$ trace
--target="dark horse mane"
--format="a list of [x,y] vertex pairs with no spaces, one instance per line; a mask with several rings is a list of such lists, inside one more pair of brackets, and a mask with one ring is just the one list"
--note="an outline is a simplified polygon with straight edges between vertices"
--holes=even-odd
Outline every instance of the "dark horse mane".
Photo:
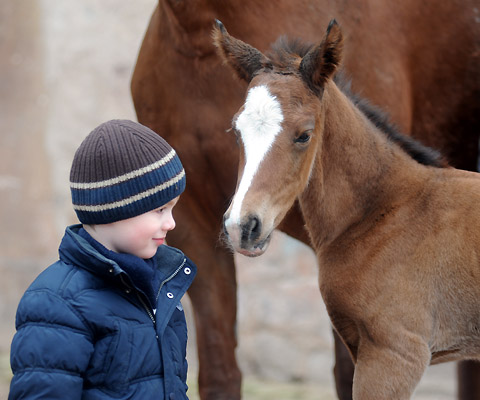
[[[352,102],[379,130],[385,134],[388,139],[400,146],[411,158],[424,165],[442,168],[448,166],[441,154],[437,151],[424,145],[412,138],[403,134],[395,124],[391,122],[387,113],[352,91],[351,86],[351,82],[346,76],[344,72],[340,71],[334,78],[335,83]],[[306,55],[313,46],[312,44],[305,43],[298,39],[293,39],[282,36],[273,45],[268,55],[272,63],[269,67],[275,72],[285,74],[294,73],[294,64],[295,60]]]

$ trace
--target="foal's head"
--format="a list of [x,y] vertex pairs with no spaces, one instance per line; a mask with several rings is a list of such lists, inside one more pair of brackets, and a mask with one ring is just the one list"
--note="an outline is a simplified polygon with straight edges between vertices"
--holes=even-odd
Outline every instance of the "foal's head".
[[239,173],[236,193],[224,217],[225,230],[234,249],[244,255],[255,256],[262,254],[268,245],[272,231],[276,228],[307,184],[319,143],[322,139],[323,117],[321,98],[326,83],[333,75],[341,61],[343,38],[339,27],[335,21],[331,21],[324,39],[318,46],[307,49],[289,49],[285,46],[278,47],[268,57],[253,47],[229,35],[218,20],[214,33],[214,41],[223,60],[232,67],[239,78],[246,80],[249,84],[245,103],[233,118],[232,128],[237,136],[240,147]]

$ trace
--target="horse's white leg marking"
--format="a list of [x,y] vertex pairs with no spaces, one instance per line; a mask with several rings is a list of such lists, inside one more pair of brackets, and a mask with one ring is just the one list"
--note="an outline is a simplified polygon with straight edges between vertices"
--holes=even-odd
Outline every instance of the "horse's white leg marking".
[[240,223],[240,212],[244,198],[262,161],[275,140],[275,138],[281,130],[281,124],[284,118],[280,104],[276,97],[271,94],[266,86],[258,86],[249,90],[244,109],[237,119],[235,123],[236,128],[239,132],[244,146],[246,162],[242,178],[237,191],[233,199],[232,209],[229,218],[226,222],[227,225]]

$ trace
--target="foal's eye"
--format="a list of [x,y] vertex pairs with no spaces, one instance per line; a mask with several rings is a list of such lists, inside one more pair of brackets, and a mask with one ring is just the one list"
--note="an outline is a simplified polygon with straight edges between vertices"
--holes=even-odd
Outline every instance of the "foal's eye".
[[296,143],[306,143],[310,140],[312,131],[310,130],[303,132],[300,136],[296,137],[294,141]]

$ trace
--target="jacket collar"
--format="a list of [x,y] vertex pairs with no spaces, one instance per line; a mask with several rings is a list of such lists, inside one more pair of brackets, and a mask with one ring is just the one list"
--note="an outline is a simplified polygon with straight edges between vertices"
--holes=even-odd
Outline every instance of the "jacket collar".
[[[61,260],[87,270],[94,274],[105,277],[110,276],[116,276],[125,272],[116,262],[102,255],[85,239],[78,234],[78,230],[83,226],[79,224],[67,227],[63,238],[59,248],[59,254]],[[167,279],[184,263],[186,257],[181,250],[165,245],[159,247],[155,256],[158,269],[161,275],[162,280]]]

